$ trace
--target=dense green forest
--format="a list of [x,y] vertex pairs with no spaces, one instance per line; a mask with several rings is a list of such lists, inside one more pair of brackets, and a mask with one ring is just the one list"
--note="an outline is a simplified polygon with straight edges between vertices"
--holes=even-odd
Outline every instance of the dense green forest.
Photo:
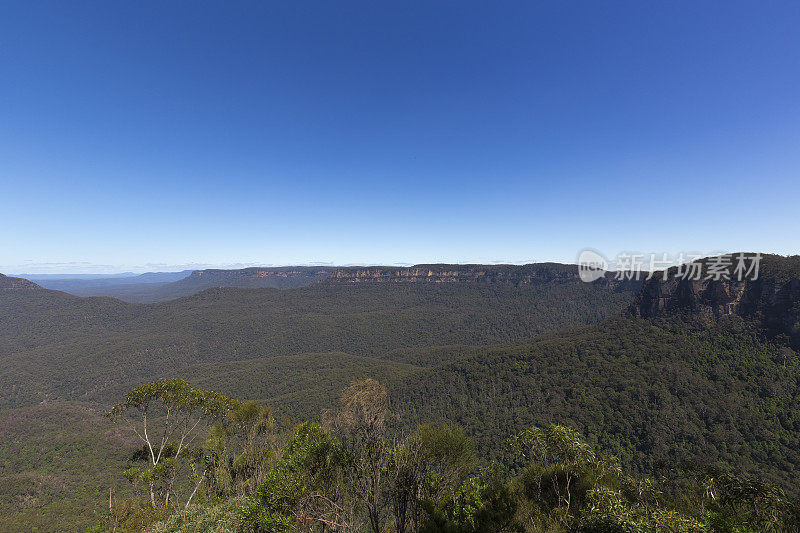
[[321,423],[305,422],[281,429],[269,408],[257,402],[239,402],[179,380],[164,380],[138,386],[108,413],[117,423],[129,425],[141,441],[123,474],[141,495],[115,501],[111,493],[106,523],[97,525],[114,530],[262,532],[317,531],[425,532],[627,531],[795,531],[800,525],[800,500],[776,485],[754,476],[743,476],[714,465],[685,467],[652,475],[630,475],[615,456],[597,451],[574,429],[564,425],[528,426],[494,443],[506,453],[505,461],[485,461],[460,425],[419,425],[413,428],[393,427],[387,390],[376,379],[353,381],[342,393],[340,401],[325,412]]
[[[772,256],[759,286],[705,287],[683,308],[646,317],[635,311],[642,298],[635,284],[583,283],[566,274],[535,284],[496,281],[445,283],[319,283],[289,290],[214,288],[175,301],[133,305],[109,298],[81,298],[0,278],[0,531],[50,531],[146,525],[159,531],[196,530],[202,520],[270,531],[269,520],[299,528],[297,513],[319,512],[310,501],[320,491],[346,513],[349,526],[370,528],[363,498],[351,484],[357,451],[340,420],[342,391],[353,381],[378,380],[387,392],[380,436],[381,526],[390,531],[399,527],[389,478],[399,476],[395,459],[409,445],[415,459],[414,497],[407,501],[408,530],[597,530],[607,520],[623,520],[623,531],[650,530],[666,516],[692,527],[729,531],[760,530],[755,524],[767,517],[791,531],[800,457],[800,364],[792,340],[797,337],[799,260]],[[118,415],[114,421],[103,415],[139,384],[177,377],[228,402],[207,420],[178,465],[147,475],[141,442]],[[230,419],[245,404],[264,424],[260,475],[234,469],[249,434]],[[176,499],[170,505],[148,505],[149,480],[175,473],[171,494],[185,498],[197,487],[192,503],[183,514]],[[440,455],[439,438],[469,450],[470,461],[455,473],[435,470],[450,459]],[[743,293],[749,302],[744,313],[718,314]],[[568,442],[581,444],[557,461],[550,447]],[[574,492],[567,511],[561,485],[568,470]],[[666,300],[668,288],[647,286],[646,290]],[[539,492],[547,474],[550,493]],[[305,471],[322,460],[323,471]],[[173,442],[165,448],[166,459],[175,451]]]
[[444,364],[401,385],[396,393],[409,417],[418,422],[455,421],[468,428],[489,457],[501,456],[494,439],[524,426],[568,421],[594,445],[621,458],[624,466],[634,472],[648,472],[662,465],[715,463],[746,472],[757,472],[790,488],[800,473],[800,364],[796,353],[786,347],[765,342],[745,321],[733,316],[710,327],[700,327],[681,319],[646,320],[618,318],[597,325],[544,335],[532,342],[474,349],[473,354]]
[[[5,278],[0,280],[0,429],[0,531],[52,531],[67,520],[76,530],[96,523],[107,502],[109,485],[123,492],[128,488],[109,478],[109,461],[120,466],[127,459],[121,442],[131,437],[112,430],[102,415],[109,405],[138,383],[176,375],[231,396],[265,401],[282,418],[319,420],[320,411],[334,403],[343,385],[356,378],[375,377],[392,386],[424,370],[431,357],[451,358],[476,346],[521,339],[566,326],[595,323],[623,311],[635,293],[634,288],[583,284],[575,278],[537,285],[481,284],[320,284],[291,290],[215,288],[182,299],[156,304],[131,304],[108,298],[81,298]],[[390,360],[411,352],[419,354],[420,365]]]
[[130,304],[107,298],[81,298],[49,290],[21,290],[0,292],[0,355],[6,364],[0,369],[0,408],[18,407],[56,400],[87,400],[107,402],[134,385],[151,378],[187,371],[196,365],[315,353],[341,352],[356,356],[383,357],[394,350],[452,344],[481,345],[532,337],[540,333],[572,325],[594,323],[621,312],[633,296],[633,290],[618,290],[574,281],[537,286],[384,284],[356,285],[316,285],[291,290],[220,288],[206,290],[193,296],[159,304]]

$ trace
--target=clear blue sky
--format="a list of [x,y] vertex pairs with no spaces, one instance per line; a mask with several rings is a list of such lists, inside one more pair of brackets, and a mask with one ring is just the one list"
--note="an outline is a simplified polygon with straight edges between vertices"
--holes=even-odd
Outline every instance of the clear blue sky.
[[580,248],[591,247],[612,255],[622,250],[657,252],[741,250],[799,253],[800,245],[800,2],[787,2],[338,2],[2,2],[0,19],[0,272],[171,270],[187,265],[535,261],[574,261]]

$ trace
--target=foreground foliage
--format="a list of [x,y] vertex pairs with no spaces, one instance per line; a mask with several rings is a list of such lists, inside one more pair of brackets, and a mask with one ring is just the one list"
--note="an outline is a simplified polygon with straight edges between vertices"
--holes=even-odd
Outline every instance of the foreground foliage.
[[[126,404],[150,391],[181,390],[177,398],[208,399],[219,408],[208,421],[205,443],[194,450],[194,463],[174,470],[169,484],[193,488],[194,503],[183,506],[166,498],[157,504],[146,489],[140,498],[111,509],[108,525],[111,530],[141,530],[149,523],[152,532],[225,531],[258,532],[318,531],[429,532],[605,531],[609,532],[796,531],[800,528],[800,502],[765,480],[715,470],[675,468],[671,477],[634,476],[624,470],[617,458],[598,452],[575,430],[564,425],[531,426],[496,444],[506,450],[506,463],[481,461],[471,440],[459,426],[420,426],[405,435],[391,426],[386,389],[373,379],[353,382],[342,394],[340,405],[323,415],[323,424],[307,422],[283,430],[273,421],[270,410],[253,402],[242,403],[195,389],[182,381],[163,381],[139,387],[129,396]],[[164,445],[177,449],[181,440]]]

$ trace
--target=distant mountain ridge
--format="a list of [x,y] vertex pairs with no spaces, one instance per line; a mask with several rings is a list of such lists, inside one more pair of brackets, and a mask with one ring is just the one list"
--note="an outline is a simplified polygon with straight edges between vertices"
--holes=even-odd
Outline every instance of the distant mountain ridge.
[[150,272],[142,274],[115,275],[111,276],[89,277],[81,275],[65,275],[61,278],[57,275],[37,276],[28,278],[45,288],[59,290],[81,296],[107,295],[102,293],[98,294],[94,292],[103,287],[114,287],[158,283],[168,283],[180,280],[190,275],[194,270],[186,270],[178,272]]
[[423,264],[406,267],[371,266],[363,267],[345,267],[337,269],[330,278],[330,282],[401,282],[408,283],[423,282],[438,283],[477,282],[481,283],[504,282],[518,284],[527,284],[559,280],[578,280],[578,266],[555,263],[538,263],[522,265],[443,264]]
[[287,266],[266,268],[262,267],[252,267],[241,269],[216,269],[196,270],[177,284],[184,285],[188,287],[201,287],[205,288],[218,287],[263,288],[271,288],[286,289],[304,286],[328,277],[335,271],[334,267]]
[[[371,283],[442,283],[507,284],[515,286],[536,285],[547,283],[581,283],[577,265],[554,263],[534,263],[525,265],[423,264],[406,267],[376,266],[337,267],[319,266],[252,267],[241,269],[209,269],[174,273],[157,273],[145,274],[120,282],[118,278],[106,278],[95,280],[45,280],[41,282],[43,287],[66,292],[79,296],[108,296],[131,302],[146,303],[170,300],[191,295],[207,289],[220,287],[293,289],[321,282],[332,284]],[[613,273],[593,282],[611,289],[637,290],[642,283],[637,280],[618,280]],[[170,282],[158,282],[162,274],[170,274],[181,278]]]
[[147,303],[170,300],[191,295],[206,289],[218,287],[263,288],[289,289],[305,286],[330,276],[334,269],[329,267],[291,267],[253,267],[242,269],[211,269],[170,273],[150,273],[128,278],[118,278],[45,280],[40,283],[46,288],[63,291],[78,296],[108,296],[135,303]]
[[[516,286],[537,285],[548,283],[584,283],[580,278],[578,265],[555,263],[533,263],[522,265],[438,264],[424,264],[407,267],[388,267],[380,266],[339,268],[324,283],[441,283],[508,284]],[[640,279],[618,278],[615,272],[607,272],[604,276],[591,283],[615,290],[638,290],[642,283]]]
[[33,282],[23,278],[11,277],[0,274],[0,290],[34,290],[41,289],[40,286]]
[[[254,267],[240,269],[210,269],[172,273],[150,273],[128,278],[76,279],[47,279],[39,281],[38,285],[80,296],[109,296],[131,302],[157,302],[188,296],[207,289],[219,287],[293,289],[321,282],[328,284],[398,283],[408,284],[431,283],[507,284],[515,286],[536,285],[547,283],[581,283],[578,265],[555,263],[533,263],[524,265],[442,264],[422,264],[405,267],[387,266],[363,266],[341,267],[317,266]],[[764,255],[761,262],[761,275],[758,281],[712,280],[687,280],[676,278],[677,268],[669,269],[666,280],[660,272],[648,280],[620,278],[612,271],[592,283],[613,289],[642,290],[628,310],[636,316],[657,317],[680,310],[696,312],[703,316],[716,317],[729,314],[752,316],[761,313],[769,321],[780,315],[784,324],[770,324],[788,335],[800,337],[797,332],[800,313],[792,311],[800,299],[800,256],[787,257]],[[23,287],[33,283],[22,278],[7,278],[6,286]],[[698,261],[704,266],[711,258]]]

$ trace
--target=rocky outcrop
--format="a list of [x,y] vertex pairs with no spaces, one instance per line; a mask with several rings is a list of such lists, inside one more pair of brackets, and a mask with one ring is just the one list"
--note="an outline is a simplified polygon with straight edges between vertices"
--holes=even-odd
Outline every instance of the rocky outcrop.
[[513,265],[455,265],[439,264],[437,265],[417,265],[410,267],[354,267],[337,269],[331,277],[331,281],[352,283],[371,282],[406,283],[447,283],[470,282],[487,283],[500,282],[518,284],[529,284],[560,280],[571,281],[577,279],[577,268],[571,268],[567,265],[551,264],[517,266]]
[[[409,267],[390,267],[380,266],[339,268],[328,278],[327,283],[472,283],[483,284],[500,283],[518,286],[551,283],[583,283],[579,276],[577,265],[570,265],[555,263],[539,263],[523,265],[487,265],[467,264],[463,265],[445,264],[417,265]],[[640,282],[633,280],[619,281],[610,273],[593,283],[613,289],[622,288],[629,290],[639,289]]]
[[700,261],[701,279],[690,279],[674,268],[667,271],[666,280],[663,272],[646,281],[629,310],[634,315],[644,317],[657,317],[677,313],[690,313],[705,319],[713,319],[728,315],[736,315],[758,321],[768,333],[774,336],[785,335],[794,347],[800,347],[800,256],[787,257],[767,255],[762,257],[758,277],[740,279],[707,279],[707,270],[710,259]]

